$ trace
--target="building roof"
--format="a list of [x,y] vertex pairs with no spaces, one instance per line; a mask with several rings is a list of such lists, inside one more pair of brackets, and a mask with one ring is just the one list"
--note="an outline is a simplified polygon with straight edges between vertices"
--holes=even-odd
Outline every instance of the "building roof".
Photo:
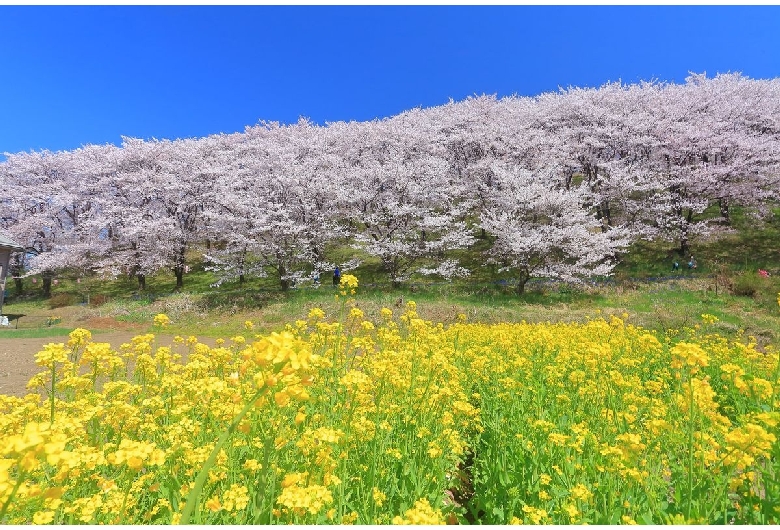
[[0,234],[0,249],[10,249],[16,251],[23,251],[24,247],[16,243],[10,239]]

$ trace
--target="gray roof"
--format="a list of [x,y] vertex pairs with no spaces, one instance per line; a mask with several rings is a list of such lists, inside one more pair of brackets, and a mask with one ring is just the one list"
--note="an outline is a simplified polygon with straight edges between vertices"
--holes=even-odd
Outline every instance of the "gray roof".
[[0,248],[5,249],[10,249],[16,251],[23,251],[24,247],[16,243],[10,239],[0,234]]

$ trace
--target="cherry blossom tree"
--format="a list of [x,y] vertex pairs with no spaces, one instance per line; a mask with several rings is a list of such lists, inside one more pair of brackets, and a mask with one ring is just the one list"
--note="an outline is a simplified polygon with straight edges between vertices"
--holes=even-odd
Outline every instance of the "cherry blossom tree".
[[575,282],[585,277],[609,275],[614,267],[616,254],[629,243],[628,233],[618,226],[603,230],[602,224],[586,206],[592,199],[586,186],[567,187],[556,184],[556,178],[548,174],[535,174],[523,169],[508,170],[496,164],[493,169],[499,180],[489,206],[483,215],[481,224],[496,239],[489,253],[489,260],[500,265],[500,271],[511,271],[517,275],[517,293],[522,294],[529,279],[536,277],[551,278]]
[[12,222],[6,222],[13,237],[25,246],[30,257],[26,274],[41,274],[43,278],[43,291],[45,296],[50,296],[51,282],[54,274],[69,267],[88,267],[87,261],[96,239],[90,231],[91,221],[97,214],[96,197],[99,193],[95,185],[97,175],[87,169],[90,165],[90,157],[101,157],[106,153],[102,146],[91,146],[76,151],[52,153],[47,151],[24,153],[8,156],[4,170],[7,179],[18,192],[11,200]]
[[125,275],[137,278],[139,290],[146,289],[146,277],[170,265],[168,260],[169,252],[164,248],[171,225],[164,214],[159,201],[160,193],[159,174],[163,169],[162,162],[169,146],[168,142],[148,141],[125,137],[120,154],[114,161],[114,174],[104,182],[105,201],[102,208],[107,246],[95,261],[97,271],[109,277]]
[[[608,83],[598,88],[571,88],[533,97],[478,96],[428,109],[414,109],[384,120],[316,125],[304,120],[290,126],[264,122],[239,133],[173,141],[124,138],[122,146],[86,146],[72,151],[7,154],[0,166],[0,183],[6,191],[0,223],[34,254],[26,273],[43,273],[45,282],[63,269],[136,276],[142,289],[147,275],[170,268],[181,288],[189,252],[204,245],[208,266],[221,281],[274,274],[283,290],[337,264],[331,252],[351,245],[360,250],[347,268],[365,255],[377,258],[395,286],[416,274],[436,274],[446,278],[468,273],[452,256],[472,244],[476,230],[496,239],[492,258],[505,261],[526,279],[532,274],[575,277],[603,265],[595,256],[609,256],[608,247],[621,248],[626,236],[676,240],[687,254],[692,237],[723,228],[734,205],[758,216],[767,216],[780,188],[780,80],[753,80],[739,74],[691,75],[684,85],[654,82],[634,84]],[[542,233],[577,232],[542,210],[567,211],[590,232],[594,219],[605,238],[583,262],[550,235],[551,249],[534,257],[510,250],[532,236],[511,225],[522,221]],[[518,205],[504,195],[525,201]]]
[[264,276],[270,269],[278,279],[283,290],[332,265],[324,258],[325,248],[337,235],[332,217],[335,190],[327,185],[330,165],[322,129],[304,120],[294,125],[264,124],[247,130],[244,138],[222,154],[231,159],[223,165],[232,177],[217,183],[219,191],[209,212],[209,228],[219,235],[221,245],[207,253],[212,268],[220,275],[220,281],[237,277],[241,282],[246,274]]
[[377,258],[394,286],[399,285],[414,273],[438,275],[447,278],[468,273],[454,261],[445,257],[451,250],[467,248],[474,240],[464,219],[470,205],[449,179],[449,168],[443,155],[430,140],[434,132],[428,127],[422,111],[416,109],[389,120],[354,127],[350,141],[356,146],[346,158],[339,186],[345,213],[352,225],[355,247]]

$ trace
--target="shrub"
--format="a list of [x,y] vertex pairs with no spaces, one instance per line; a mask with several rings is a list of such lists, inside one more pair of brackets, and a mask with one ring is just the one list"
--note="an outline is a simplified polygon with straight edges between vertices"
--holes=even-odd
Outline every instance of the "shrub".
[[767,290],[769,286],[769,282],[768,278],[761,277],[754,271],[744,272],[735,277],[732,282],[731,290],[734,295],[742,296],[753,297],[758,293]]
[[107,295],[99,294],[95,294],[89,297],[89,305],[95,307],[102,306],[110,300]]
[[58,293],[49,298],[48,303],[50,308],[53,309],[59,308],[76,304],[77,300],[73,294],[67,293]]

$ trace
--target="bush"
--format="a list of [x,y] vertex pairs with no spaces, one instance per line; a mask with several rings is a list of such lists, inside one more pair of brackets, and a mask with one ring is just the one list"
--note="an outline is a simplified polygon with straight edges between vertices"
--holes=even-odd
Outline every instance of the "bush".
[[51,296],[48,300],[49,308],[54,309],[77,304],[77,298],[73,294],[67,293],[59,293]]
[[89,305],[95,307],[101,306],[108,302],[111,299],[107,295],[99,294],[95,294],[89,297]]
[[770,288],[770,281],[766,278],[759,276],[757,272],[752,271],[750,272],[744,272],[735,277],[732,282],[731,290],[734,295],[751,297],[755,297],[757,293],[760,293],[766,291]]

